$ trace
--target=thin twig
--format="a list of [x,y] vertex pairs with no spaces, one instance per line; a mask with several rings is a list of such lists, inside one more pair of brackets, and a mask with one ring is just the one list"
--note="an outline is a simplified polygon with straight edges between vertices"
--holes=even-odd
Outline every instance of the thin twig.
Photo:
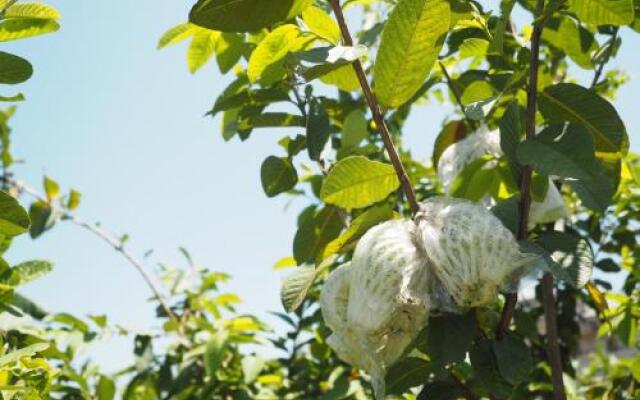
[[606,54],[605,54],[603,59],[596,70],[590,88],[594,89],[600,79],[603,72],[605,66],[609,61],[613,53],[614,46],[618,36],[619,29],[616,25],[613,29],[613,33],[610,39],[609,46],[606,50]]
[[[115,251],[119,253],[139,272],[146,284],[154,294],[154,296],[168,316],[176,323],[180,326],[178,318],[173,312],[159,290],[154,283],[152,278],[146,270],[144,263],[139,260],[125,249],[121,241],[103,229],[95,225],[87,223],[78,217],[71,214],[59,208],[61,220],[68,221],[90,232],[112,247]],[[47,199],[36,190],[22,182],[5,177],[1,179],[9,185],[13,187],[20,193],[26,193],[37,200],[48,203]]]
[[461,110],[464,116],[465,120],[471,131],[475,131],[477,127],[476,122],[467,116],[467,111],[466,107],[463,103],[459,89],[451,77],[443,62],[439,60],[438,62],[441,69],[446,80],[447,85],[453,94],[455,98],[457,103]]
[[[417,213],[420,209],[411,182],[394,145],[389,131],[379,106],[368,82],[364,69],[360,60],[354,60],[353,66],[368,105],[372,113],[373,118],[380,132],[386,150],[404,191],[405,195],[413,213]],[[345,46],[353,46],[353,40],[349,31],[339,0],[330,0],[331,6],[335,15],[342,34],[343,39]]]

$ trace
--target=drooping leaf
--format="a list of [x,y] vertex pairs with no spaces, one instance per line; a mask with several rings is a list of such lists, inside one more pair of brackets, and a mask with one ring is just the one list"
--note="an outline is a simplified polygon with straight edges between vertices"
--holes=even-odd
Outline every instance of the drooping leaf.
[[413,96],[420,88],[429,74],[439,53],[449,28],[450,18],[450,7],[448,1],[440,0],[400,0],[396,5],[385,25],[374,69],[375,90],[378,99],[382,105],[389,107],[397,107],[403,104]]
[[382,200],[397,189],[400,183],[392,166],[388,164],[373,161],[361,156],[352,156],[339,161],[329,173],[323,184],[321,191],[321,199],[327,203],[347,209],[361,208]]
[[591,278],[594,265],[594,254],[588,242],[581,238],[567,233],[559,232],[546,232],[538,238],[537,243],[549,252],[554,262],[548,264],[549,271],[553,273],[556,278],[566,282],[577,288],[582,288],[588,283]]
[[287,191],[291,189],[296,185],[298,178],[296,170],[289,159],[270,156],[263,163],[261,169],[261,180],[264,191],[268,197],[273,197],[279,194]]
[[312,265],[305,265],[297,268],[283,280],[281,288],[281,301],[286,311],[291,312],[298,308],[306,296],[309,289],[313,283],[316,277],[316,268]]
[[528,380],[530,374],[533,367],[533,358],[529,349],[522,339],[512,335],[508,335],[501,340],[492,342],[493,348],[496,358],[498,368],[503,378],[508,382],[514,385],[517,385]]
[[190,22],[209,29],[227,32],[253,32],[291,18],[297,15],[312,4],[312,0],[199,0],[191,10],[189,17]]
[[3,191],[0,191],[0,235],[7,237],[12,237],[24,233],[29,229],[30,223],[29,216],[24,208],[20,205],[16,199]]
[[633,0],[569,0],[569,10],[575,13],[582,22],[594,25],[626,25],[632,23],[634,18],[634,7]]
[[400,394],[405,393],[411,388],[422,385],[427,379],[430,372],[430,364],[426,360],[415,357],[407,357],[394,364],[389,370],[385,378],[386,383],[385,383],[387,394]]
[[29,79],[33,73],[33,68],[27,60],[12,54],[0,51],[0,84],[16,84],[21,83]]
[[214,53],[217,40],[221,33],[202,29],[198,29],[193,36],[193,38],[187,52],[187,59],[189,71],[192,73],[196,72],[208,62]]
[[318,99],[314,98],[309,103],[308,115],[306,123],[306,140],[309,157],[311,160],[318,161],[325,146],[330,136],[331,128],[329,117],[323,106]]
[[593,135],[596,151],[610,153],[619,153],[626,154],[628,149],[628,138],[625,126],[614,107],[606,100],[592,91],[573,83],[560,83],[546,88],[540,94],[539,101],[540,111],[548,122],[569,122],[581,124]]

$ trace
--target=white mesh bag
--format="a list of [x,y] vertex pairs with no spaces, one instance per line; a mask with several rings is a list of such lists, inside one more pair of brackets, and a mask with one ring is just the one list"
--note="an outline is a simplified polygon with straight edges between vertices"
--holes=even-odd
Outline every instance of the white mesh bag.
[[424,247],[431,267],[437,277],[458,307],[463,309],[488,305],[497,300],[499,289],[511,289],[512,282],[527,272],[537,259],[534,255],[522,253],[512,233],[502,224],[500,220],[484,207],[466,200],[443,197],[433,197],[422,203],[417,217]]
[[[477,131],[460,141],[448,146],[442,154],[438,162],[438,175],[446,194],[449,194],[450,187],[456,178],[469,164],[485,155],[491,155],[500,158],[503,154],[500,145],[500,136],[498,130],[490,131],[486,125],[482,125]],[[550,179],[548,193],[542,202],[532,201],[529,221],[531,225],[550,223],[567,216],[565,204],[561,194]],[[481,202],[488,206],[494,205],[492,200],[488,197]],[[495,163],[488,163],[486,167],[491,168],[495,167]]]
[[384,395],[384,377],[388,366],[396,362],[427,322],[429,311],[429,270],[424,252],[420,250],[419,234],[415,222],[403,220],[386,221],[371,229],[360,239],[351,262],[332,272],[321,292],[320,304],[326,323],[334,331],[327,341],[341,359],[370,373],[377,399]]

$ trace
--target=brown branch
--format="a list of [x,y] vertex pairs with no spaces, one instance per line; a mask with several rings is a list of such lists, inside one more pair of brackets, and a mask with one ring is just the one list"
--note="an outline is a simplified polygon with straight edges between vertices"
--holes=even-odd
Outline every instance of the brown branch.
[[[419,212],[419,206],[411,182],[394,145],[389,131],[380,108],[368,82],[364,69],[360,60],[354,60],[353,66],[362,89],[367,103],[372,113],[373,118],[380,132],[387,153],[399,179],[408,202],[413,213]],[[350,33],[340,4],[340,0],[330,0],[331,6],[335,15],[343,37],[344,44],[348,46],[353,46],[353,40]]]
[[[90,224],[71,214],[59,208],[61,220],[68,221],[90,232],[112,247],[115,251],[119,253],[138,271],[158,302],[169,317],[180,326],[178,318],[173,312],[159,290],[154,283],[151,275],[147,272],[143,262],[139,260],[125,249],[121,241],[103,229],[95,225]],[[49,203],[47,199],[36,190],[22,182],[6,177],[2,177],[3,182],[13,187],[20,193],[26,193],[37,200],[44,202]]]
[[[566,397],[564,389],[562,365],[559,347],[559,340],[557,330],[557,313],[554,292],[554,280],[551,274],[545,273],[543,277],[543,299],[547,332],[547,352],[552,374],[552,381],[555,400],[564,400]],[[535,120],[537,108],[538,79],[540,40],[545,20],[541,19],[534,26],[531,41],[531,52],[527,103],[526,126],[526,139],[535,138]],[[521,197],[519,205],[519,222],[517,236],[518,240],[526,240],[528,236],[527,230],[531,200],[531,181],[533,170],[531,166],[525,166],[520,184]],[[497,329],[498,340],[503,337],[509,328],[517,300],[517,294],[508,294],[506,298],[502,316]],[[541,16],[544,10],[544,0],[536,0],[536,17]]]

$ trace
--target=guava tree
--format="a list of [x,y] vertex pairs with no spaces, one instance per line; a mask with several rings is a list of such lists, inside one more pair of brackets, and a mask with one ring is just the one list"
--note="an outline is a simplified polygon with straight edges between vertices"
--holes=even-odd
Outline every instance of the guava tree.
[[[384,394],[418,399],[493,398],[632,398],[638,395],[640,360],[633,356],[614,356],[608,351],[616,347],[637,350],[638,288],[638,160],[630,153],[628,133],[614,105],[615,92],[627,80],[623,72],[606,67],[622,48],[622,34],[633,35],[640,26],[633,0],[506,0],[496,4],[459,0],[272,0],[200,0],[192,8],[187,22],[170,29],[159,41],[160,48],[189,38],[188,64],[193,73],[214,56],[222,73],[235,75],[233,81],[215,100],[207,115],[221,118],[223,138],[247,141],[262,128],[276,128],[281,132],[274,154],[263,161],[260,177],[266,196],[303,196],[310,203],[299,215],[291,255],[282,259],[277,266],[294,268],[283,284],[281,297],[287,312],[313,312],[311,348],[329,345],[346,364],[332,371],[326,385],[306,391],[301,397],[351,398],[359,396],[349,383],[365,381],[358,368],[372,376],[379,398]],[[443,121],[430,161],[415,160],[402,140],[406,120],[426,107],[438,107],[448,102],[458,110]],[[397,301],[407,293],[395,292],[397,271],[406,272],[413,261],[431,271],[428,285],[416,291],[425,297],[418,315]],[[529,260],[524,268],[512,267],[513,258],[499,258],[494,238]],[[589,352],[580,347],[583,328],[597,322],[597,335],[604,338]],[[384,332],[367,330],[376,303],[390,314]],[[380,251],[379,240],[402,241],[404,228],[381,234],[382,226],[398,225],[408,223],[411,239]],[[518,300],[518,283],[526,274],[537,281],[534,292]],[[322,300],[328,291],[335,301],[330,311]],[[342,346],[330,341],[340,329],[344,331]],[[470,240],[456,240],[459,232],[469,233]],[[349,285],[343,285],[337,275],[349,276]],[[291,378],[298,367],[285,365]]]

